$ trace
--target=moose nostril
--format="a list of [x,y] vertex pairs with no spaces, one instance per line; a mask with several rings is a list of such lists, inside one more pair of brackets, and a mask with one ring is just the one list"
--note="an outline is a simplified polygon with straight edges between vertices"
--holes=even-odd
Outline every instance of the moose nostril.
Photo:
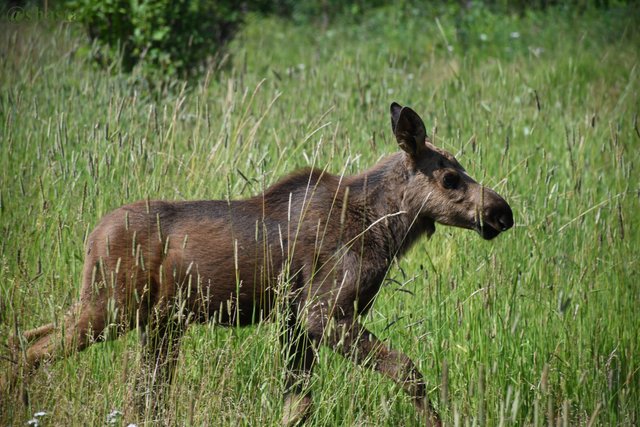
[[497,221],[501,227],[501,231],[505,231],[512,227],[514,222],[513,221],[513,217],[511,212],[507,211],[498,216]]

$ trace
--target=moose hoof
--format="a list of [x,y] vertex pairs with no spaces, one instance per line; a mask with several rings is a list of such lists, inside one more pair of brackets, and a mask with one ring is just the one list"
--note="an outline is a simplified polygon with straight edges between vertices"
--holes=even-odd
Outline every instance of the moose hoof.
[[282,425],[288,427],[298,426],[303,424],[310,414],[312,406],[311,397],[298,394],[290,394],[285,397],[283,412]]
[[429,427],[442,427],[442,423],[438,415],[436,414],[429,414],[431,415],[427,415],[427,419],[426,426]]
[[425,421],[425,425],[428,427],[441,427],[442,423],[441,419],[438,413],[427,398],[420,398],[415,402],[418,412]]
[[428,427],[442,427],[442,422],[437,412],[431,408],[426,411],[425,412],[426,421],[425,425]]

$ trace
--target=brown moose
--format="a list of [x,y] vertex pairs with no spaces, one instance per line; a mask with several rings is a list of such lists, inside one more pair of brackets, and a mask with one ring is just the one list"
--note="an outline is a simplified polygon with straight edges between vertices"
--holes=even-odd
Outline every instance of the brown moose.
[[106,215],[88,238],[80,299],[59,325],[49,324],[23,333],[22,371],[30,375],[42,361],[62,358],[97,341],[107,339],[136,327],[142,332],[144,380],[136,397],[141,411],[161,409],[163,389],[170,383],[182,335],[189,323],[210,321],[225,325],[246,325],[270,318],[270,312],[280,307],[286,315],[282,340],[287,369],[283,424],[294,424],[304,420],[312,408],[308,386],[318,345],[326,345],[357,363],[369,366],[392,379],[409,394],[428,425],[440,425],[440,418],[428,399],[424,379],[407,355],[389,348],[361,325],[357,319],[371,307],[394,258],[403,255],[421,235],[432,236],[436,223],[472,229],[488,240],[513,227],[512,209],[500,195],[474,181],[451,154],[430,144],[422,119],[410,108],[391,104],[391,127],[401,150],[360,174],[343,178],[318,170],[305,170],[289,175],[256,197],[235,201],[143,201],[121,207]]

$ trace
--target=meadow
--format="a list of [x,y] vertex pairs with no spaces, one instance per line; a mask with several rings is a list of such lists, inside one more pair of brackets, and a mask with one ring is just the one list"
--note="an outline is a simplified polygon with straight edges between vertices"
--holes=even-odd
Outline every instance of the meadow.
[[[640,30],[637,6],[597,11],[554,10],[518,16],[477,12],[465,22],[465,33],[457,32],[453,15],[405,8],[386,8],[368,13],[355,22],[333,22],[326,28],[252,16],[230,47],[226,63],[188,85],[176,81],[164,95],[154,94],[139,76],[119,73],[117,63],[107,69],[97,67],[87,53],[92,50],[77,23],[41,18],[0,24],[0,345],[13,333],[58,320],[78,297],[85,239],[102,215],[119,206],[140,199],[237,199],[257,193],[295,169],[312,165],[348,175],[364,169],[398,148],[389,126],[388,107],[394,100],[422,114],[434,143],[453,152],[473,177],[501,193],[513,207],[516,227],[490,243],[469,231],[438,226],[435,235],[418,243],[390,272],[387,283],[364,323],[382,339],[407,353],[425,374],[432,398],[448,425],[637,425],[640,421],[640,249],[640,76]],[[267,323],[245,328],[191,327],[185,338],[169,408],[171,424],[225,426],[279,425],[282,413],[283,369],[277,326]],[[28,406],[18,398],[2,396],[0,425],[25,425],[39,411],[38,425],[125,425],[134,421],[129,402],[138,356],[138,336],[132,332],[121,339],[96,345],[63,361],[44,366],[30,382]],[[378,426],[421,425],[408,397],[381,376],[359,368],[331,351],[321,350],[312,388],[316,407],[308,426]],[[10,369],[8,349],[0,347],[0,372]]]

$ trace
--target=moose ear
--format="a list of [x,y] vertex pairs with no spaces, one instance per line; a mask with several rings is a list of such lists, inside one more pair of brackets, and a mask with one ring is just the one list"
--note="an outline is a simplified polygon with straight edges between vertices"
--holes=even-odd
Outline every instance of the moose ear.
[[393,102],[390,107],[391,121],[392,130],[395,135],[395,131],[401,111],[403,107],[397,103]]
[[400,148],[412,156],[417,156],[425,147],[424,143],[427,137],[425,125],[422,120],[415,111],[408,107],[403,107],[394,102],[390,108],[392,129]]

